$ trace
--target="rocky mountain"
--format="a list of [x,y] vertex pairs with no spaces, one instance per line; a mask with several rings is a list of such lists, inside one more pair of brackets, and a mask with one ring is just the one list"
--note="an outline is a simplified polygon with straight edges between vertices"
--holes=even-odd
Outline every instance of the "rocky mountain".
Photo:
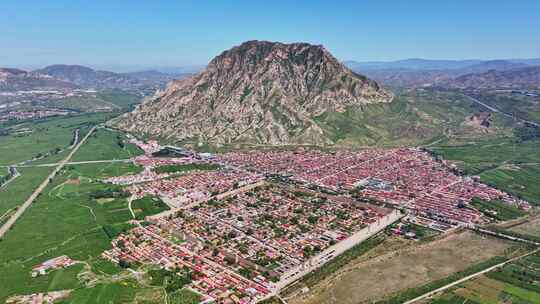
[[329,113],[343,113],[351,107],[360,108],[369,104],[386,103],[392,101],[393,95],[379,86],[376,82],[353,72],[338,61],[322,46],[300,43],[287,44],[263,41],[249,41],[224,52],[212,60],[204,71],[191,77],[171,83],[166,90],[155,95],[153,99],[141,105],[133,112],[125,115],[113,123],[116,127],[129,131],[174,139],[185,142],[219,144],[236,142],[260,144],[333,144],[332,140],[318,123],[317,118]]
[[481,89],[504,88],[527,88],[540,89],[540,66],[534,66],[532,67],[528,67],[516,69],[512,69],[503,71],[492,70],[482,73],[476,73],[463,75],[451,80],[444,82],[442,86],[454,88],[466,89],[469,88]]
[[71,89],[78,87],[75,84],[57,79],[48,75],[35,72],[29,72],[17,69],[7,68],[0,68],[0,91],[17,91],[21,90],[25,91],[32,90],[56,90],[69,88]]

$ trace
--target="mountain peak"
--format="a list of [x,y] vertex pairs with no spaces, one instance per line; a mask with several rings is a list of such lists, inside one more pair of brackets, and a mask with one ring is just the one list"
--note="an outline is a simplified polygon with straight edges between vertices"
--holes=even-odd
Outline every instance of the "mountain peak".
[[240,142],[282,144],[299,143],[322,144],[331,143],[313,118],[326,112],[344,112],[347,107],[390,101],[393,95],[382,88],[375,82],[346,68],[322,46],[305,43],[286,43],[252,40],[223,52],[211,61],[206,70],[189,78],[173,82],[165,91],[118,122],[120,127],[128,130],[184,140],[219,143]]

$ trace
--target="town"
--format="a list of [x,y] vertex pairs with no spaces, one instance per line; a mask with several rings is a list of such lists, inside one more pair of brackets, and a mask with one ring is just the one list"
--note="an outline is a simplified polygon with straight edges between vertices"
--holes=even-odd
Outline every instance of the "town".
[[[343,151],[330,153],[308,150],[273,152],[239,152],[211,155],[198,153],[171,146],[161,146],[155,141],[145,142],[131,137],[131,142],[145,151],[145,155],[133,158],[131,162],[145,168],[139,174],[109,178],[103,182],[124,186],[133,199],[148,197],[160,197],[171,209],[145,218],[145,221],[134,221],[136,227],[113,240],[111,249],[104,252],[102,257],[126,267],[132,265],[153,264],[175,273],[182,278],[182,285],[201,296],[201,303],[255,303],[279,293],[282,289],[356,245],[400,220],[404,220],[442,232],[461,226],[478,224],[486,221],[481,212],[470,206],[471,200],[478,198],[486,201],[499,200],[522,209],[530,208],[529,203],[481,183],[473,177],[462,177],[451,164],[437,159],[424,150],[413,148],[389,149],[373,149],[356,152]],[[211,165],[215,165],[212,170],[181,171],[182,166]],[[158,170],[164,167],[173,168],[165,172]]]

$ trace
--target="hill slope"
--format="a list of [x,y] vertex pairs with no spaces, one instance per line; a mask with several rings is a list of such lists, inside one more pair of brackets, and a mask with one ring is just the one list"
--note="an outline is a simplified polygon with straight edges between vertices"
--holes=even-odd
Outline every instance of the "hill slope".
[[27,72],[22,70],[7,68],[0,68],[0,91],[36,90],[54,90],[66,88],[76,88],[77,86],[72,83],[60,80],[50,76],[34,72]]
[[108,71],[97,71],[87,67],[76,65],[67,65],[60,64],[56,65],[52,65],[36,71],[35,72],[53,77],[60,80],[73,83],[81,87],[100,89],[111,88],[128,89],[140,87],[142,85],[137,79],[120,74]]
[[326,113],[345,113],[349,107],[358,107],[378,103],[389,103],[392,99],[392,94],[382,88],[375,82],[346,68],[323,47],[302,43],[287,44],[262,41],[249,41],[224,52],[212,60],[204,71],[192,77],[171,83],[165,91],[156,95],[151,101],[145,103],[133,112],[124,116],[115,123],[117,127],[129,131],[193,142],[221,144],[235,142],[262,144],[330,144],[335,143],[314,119]]
[[478,89],[493,88],[523,88],[527,87],[532,88],[540,88],[540,66],[535,66],[529,67],[513,69],[502,71],[491,70],[484,73],[468,74],[458,77],[446,83],[445,86],[456,88],[474,88]]

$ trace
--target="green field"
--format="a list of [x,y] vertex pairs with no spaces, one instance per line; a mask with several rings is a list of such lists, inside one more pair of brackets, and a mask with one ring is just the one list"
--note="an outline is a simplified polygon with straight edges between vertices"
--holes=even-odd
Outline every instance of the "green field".
[[540,284],[539,280],[540,268],[540,254],[537,253],[506,265],[501,269],[490,272],[485,275],[464,283],[438,296],[428,303],[435,304],[447,304],[462,303],[481,304],[514,303],[533,304],[540,303]]
[[523,142],[517,142],[511,138],[499,138],[501,139],[480,140],[476,142],[463,145],[451,146],[442,146],[430,148],[434,153],[442,158],[456,162],[466,175],[479,175],[482,182],[491,185],[530,202],[536,204],[540,204],[540,187],[537,186],[540,182],[540,140],[534,140]]
[[199,164],[196,163],[194,164],[169,165],[160,166],[154,169],[155,172],[160,174],[163,173],[177,173],[193,171],[209,171],[216,170],[220,168],[220,165],[214,164],[203,164],[205,163]]
[[182,290],[176,292],[168,295],[168,303],[175,304],[196,304],[200,302],[201,296],[198,294],[190,290],[186,289],[182,289]]
[[97,129],[80,148],[73,157],[72,162],[83,161],[105,160],[122,159],[126,159],[143,154],[143,151],[134,145],[126,142],[126,138],[124,134],[104,129]]
[[75,290],[69,299],[64,303],[85,304],[117,303],[133,303],[135,298],[137,289],[141,288],[136,282],[128,281],[128,282],[104,284],[99,284],[95,287]]
[[482,181],[488,184],[496,186],[514,195],[540,206],[540,164],[536,165],[517,165],[512,167],[500,168],[484,172],[480,176]]
[[69,165],[64,168],[67,170],[71,170],[80,175],[87,177],[99,179],[104,179],[115,176],[130,175],[140,173],[144,168],[137,166],[130,162],[113,162],[111,163],[100,163],[98,164],[94,163],[73,165]]
[[441,156],[447,160],[457,161],[466,174],[476,175],[488,170],[493,169],[503,164],[540,163],[540,140],[530,141],[519,143],[511,138],[498,138],[500,139],[481,140],[461,145],[443,146],[439,146],[431,148],[434,153]]
[[[11,294],[25,294],[37,291],[52,290],[50,283],[53,278],[46,276],[33,279],[29,276],[31,267],[47,259],[65,254],[77,260],[87,261],[98,271],[107,273],[113,271],[111,266],[96,262],[95,258],[105,250],[110,248],[110,235],[130,228],[125,223],[132,218],[128,208],[126,198],[116,197],[101,199],[93,199],[91,194],[105,190],[119,190],[119,187],[100,183],[92,180],[106,170],[119,172],[123,170],[107,168],[112,164],[93,164],[94,168],[84,170],[85,165],[78,165],[63,170],[59,174],[6,235],[0,243],[0,303]],[[123,295],[125,291],[130,289],[120,284],[113,284],[86,291],[77,291],[74,297],[74,303],[88,303],[81,300],[81,297],[96,293],[107,299],[109,294],[114,297]],[[56,280],[62,288],[78,288],[80,283],[76,279],[76,273],[69,272]],[[119,167],[126,164],[114,164]],[[92,296],[87,300],[94,301]],[[103,169],[96,168],[103,165]],[[98,301],[89,303],[103,303]]]
[[8,212],[14,212],[16,207],[22,204],[31,194],[44,180],[48,174],[52,171],[52,168],[42,167],[36,167],[34,168],[19,168],[18,170],[21,175],[4,187],[0,188],[0,217]]
[[70,97],[57,100],[51,100],[44,103],[49,107],[67,109],[80,112],[89,112],[107,109],[117,111],[129,109],[133,106],[141,102],[142,98],[140,95],[119,90],[106,90],[98,92],[94,95],[90,95],[75,97]]
[[138,220],[143,220],[147,216],[157,214],[170,209],[161,199],[154,197],[145,197],[140,199],[134,200],[132,203],[132,208]]
[[518,208],[507,203],[500,201],[490,201],[488,202],[475,198],[471,201],[471,205],[475,207],[485,215],[499,221],[503,221],[518,218],[526,215],[526,212],[521,210]]
[[0,136],[0,165],[7,165],[29,160],[40,155],[53,156],[70,145],[73,138],[73,133],[75,129],[80,128],[82,136],[90,129],[92,125],[106,121],[111,117],[111,114],[88,114],[84,115],[47,119],[18,123],[9,127],[10,134],[6,136]]

